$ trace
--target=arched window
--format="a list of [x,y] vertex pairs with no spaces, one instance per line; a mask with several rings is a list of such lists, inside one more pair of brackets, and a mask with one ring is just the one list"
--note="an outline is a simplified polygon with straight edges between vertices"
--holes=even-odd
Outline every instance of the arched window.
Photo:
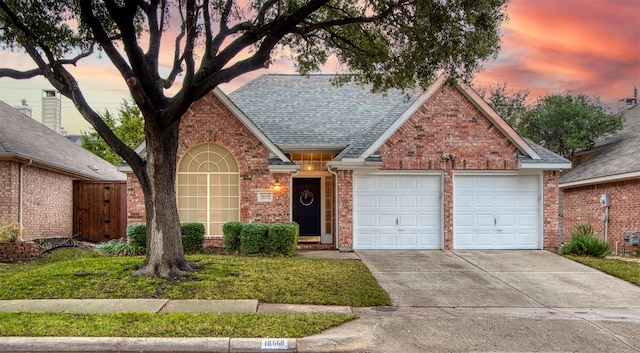
[[196,146],[188,150],[181,159],[178,167],[177,184],[178,209],[181,222],[199,222],[205,225],[207,235],[222,235],[222,225],[230,221],[239,220],[240,209],[239,204],[239,172],[237,163],[230,151],[223,147],[212,143],[204,143]]

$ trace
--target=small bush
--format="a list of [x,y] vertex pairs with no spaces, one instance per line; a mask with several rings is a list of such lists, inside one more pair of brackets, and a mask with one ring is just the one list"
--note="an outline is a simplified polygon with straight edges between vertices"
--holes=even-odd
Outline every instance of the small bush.
[[226,253],[235,253],[240,250],[241,238],[241,232],[244,225],[242,222],[236,221],[232,221],[224,224],[222,228],[223,234],[223,243]]
[[100,253],[104,255],[115,256],[127,256],[142,254],[145,250],[132,243],[128,243],[122,239],[118,239],[105,242],[101,243],[96,246],[96,248]]
[[142,249],[146,249],[146,228],[147,228],[145,223],[133,223],[128,225],[126,231],[127,236],[130,244],[132,244]]
[[188,253],[200,252],[204,252],[205,228],[202,223],[197,223],[193,222],[191,223],[181,223],[181,231],[182,243],[184,251]]
[[241,232],[241,239],[240,252],[247,254],[255,254],[264,252],[266,244],[269,226],[266,224],[257,222],[259,223],[252,223],[244,225]]
[[601,240],[596,236],[593,226],[590,224],[579,224],[572,234],[572,241],[561,248],[561,253],[565,255],[589,256],[598,257],[604,257],[608,254],[610,249],[608,243]]
[[17,241],[20,235],[20,229],[19,225],[15,224],[11,224],[9,225],[0,227],[0,242],[12,242]]
[[271,255],[281,254],[283,255],[292,256],[296,253],[299,230],[298,224],[294,222],[288,223],[278,223],[269,227],[266,252]]

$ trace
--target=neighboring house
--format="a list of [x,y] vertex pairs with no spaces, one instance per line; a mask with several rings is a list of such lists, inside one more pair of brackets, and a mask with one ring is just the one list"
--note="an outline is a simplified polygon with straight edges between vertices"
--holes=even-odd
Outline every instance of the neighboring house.
[[[228,96],[218,89],[194,103],[181,121],[178,153],[177,198],[181,221],[204,222],[209,238],[219,240],[222,225],[229,220],[272,222],[294,221],[300,224],[301,242],[315,243],[317,248],[366,249],[538,249],[558,247],[558,170],[571,167],[569,161],[522,138],[507,124],[469,86],[452,84],[443,79],[437,80],[427,91],[408,95],[395,91],[379,94],[370,93],[368,89],[351,83],[336,87],[331,84],[333,76],[263,75]],[[135,176],[128,173],[129,222],[144,221],[144,200]],[[138,150],[144,157],[144,143]]]
[[[101,182],[112,182],[121,183],[127,178],[110,164],[70,141],[66,138],[1,101],[0,102],[0,185],[0,225],[17,224],[21,227],[21,240],[41,238],[68,237],[74,234],[75,222],[80,226],[90,217],[82,214],[85,206],[79,207],[74,202],[74,197],[82,199],[86,196],[73,190],[81,187],[82,183]],[[97,201],[102,210],[92,206],[92,211],[99,211],[104,216],[104,205],[111,202],[101,198]],[[99,221],[115,224],[119,215],[114,215],[114,219],[102,219]],[[112,190],[110,185],[106,185],[100,190]],[[114,238],[122,235],[113,234]]]
[[[584,223],[592,224],[598,234],[607,237],[612,249],[621,248],[624,235],[630,235],[629,232],[640,231],[640,105],[636,105],[624,111],[625,122],[623,130],[613,137],[599,143],[594,149],[576,154],[574,161],[574,169],[562,176],[559,184],[563,194],[563,224],[564,242],[571,241],[571,233],[577,224]],[[608,199],[609,207],[603,206],[601,198]],[[608,212],[608,223],[603,217]]]

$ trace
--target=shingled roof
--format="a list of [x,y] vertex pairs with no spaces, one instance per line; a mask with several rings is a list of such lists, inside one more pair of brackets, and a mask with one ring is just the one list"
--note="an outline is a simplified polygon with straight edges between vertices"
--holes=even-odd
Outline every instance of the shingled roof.
[[54,170],[80,179],[91,180],[117,181],[126,179],[125,175],[117,171],[116,167],[103,160],[38,122],[15,109],[4,102],[0,101],[0,160],[29,160],[36,166]]
[[[288,74],[269,74],[258,77],[227,96],[273,143],[286,153],[294,151],[315,151],[322,150],[339,152],[334,161],[355,160],[365,157],[369,161],[377,161],[378,156],[374,153],[364,154],[369,151],[397,124],[427,99],[431,92],[446,82],[441,78],[425,92],[420,91],[402,92],[398,90],[391,90],[385,93],[372,93],[369,87],[348,83],[338,87],[332,84],[335,75],[311,75],[307,77]],[[529,168],[566,168],[570,166],[570,162],[562,157],[531,142],[523,139],[490,108],[483,101],[479,109],[488,110],[491,117],[523,152],[519,157],[521,164]],[[461,90],[472,99],[482,100],[471,88],[465,86]]]
[[354,144],[372,131],[383,131],[388,124],[396,120],[411,104],[419,95],[407,95],[398,90],[391,90],[384,94],[371,93],[369,89],[353,83],[346,83],[338,88],[332,84],[333,75],[309,75],[311,76],[269,74],[258,77],[232,93],[228,96],[278,147],[286,152],[292,149],[325,150],[341,151],[346,147]]
[[600,151],[568,173],[562,176],[560,180],[560,186],[580,185],[594,183],[607,180],[618,180],[633,177],[640,178],[640,159],[637,154],[640,150],[640,105],[637,105],[623,112],[625,119],[624,128],[612,138],[604,141],[600,147]]

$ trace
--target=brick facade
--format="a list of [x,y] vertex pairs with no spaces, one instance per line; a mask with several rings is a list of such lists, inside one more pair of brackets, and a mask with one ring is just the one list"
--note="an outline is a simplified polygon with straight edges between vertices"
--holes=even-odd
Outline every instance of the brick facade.
[[15,262],[32,260],[40,257],[40,253],[38,246],[33,242],[13,242],[1,243],[0,241],[0,262]]
[[[270,172],[268,167],[269,151],[255,136],[212,92],[211,93],[192,105],[188,112],[184,115],[180,125],[179,145],[177,155],[179,161],[190,148],[202,143],[214,143],[222,146],[230,151],[237,162],[240,174],[240,221],[248,223],[253,222],[261,222],[270,223],[290,221],[289,174],[274,174]],[[128,188],[128,223],[145,221],[144,199],[141,188],[134,174],[129,172],[127,178]],[[257,203],[257,192],[262,191],[270,191],[276,181],[280,182],[283,190],[273,193],[273,202]]]
[[0,173],[3,177],[3,181],[0,187],[0,225],[19,224],[19,163],[8,161],[0,161]]
[[[53,237],[68,237],[72,235],[73,217],[73,179],[69,176],[32,166],[22,165],[22,200],[22,239],[31,239]],[[0,161],[0,172],[3,176],[3,184],[0,188],[0,225],[20,224],[20,164],[12,161]]]
[[[445,249],[453,249],[453,180],[455,171],[518,171],[517,149],[511,142],[480,110],[455,87],[445,85],[431,96],[379,149],[383,162],[381,170],[427,170],[443,172],[444,180],[443,221]],[[195,103],[183,118],[180,127],[178,158],[191,148],[202,143],[216,143],[231,151],[239,166],[241,183],[240,188],[241,201],[240,222],[274,222],[290,220],[289,174],[279,175],[270,173],[268,169],[269,151],[213,93]],[[353,247],[353,170],[338,170],[338,248],[349,249]],[[543,188],[543,247],[557,247],[558,229],[558,177],[554,171],[539,172]],[[132,173],[128,176],[128,206],[129,222],[144,221],[144,204],[141,191]],[[257,203],[256,191],[269,190],[276,180],[283,184],[283,190],[274,194],[273,203]]]
[[[600,238],[604,238],[604,222],[602,217],[606,209],[600,205],[600,195],[605,194],[610,194],[610,202],[608,232],[608,240],[612,250],[615,251],[616,247],[620,250],[622,243],[623,232],[628,231],[640,230],[640,179],[629,180],[569,188],[563,189],[564,240],[567,244],[571,239],[571,235],[577,224],[584,223],[592,224]],[[639,251],[639,247],[630,247],[627,242],[626,247],[627,251]]]
[[[447,85],[437,92],[404,123],[379,149],[383,163],[382,170],[436,170],[444,172],[443,211],[444,249],[453,249],[453,187],[454,171],[467,170],[514,171],[518,166],[517,149],[472,103],[455,88]],[[543,175],[544,212],[543,219],[543,247],[548,248],[557,248],[558,226],[558,177],[555,171],[545,171]],[[340,182],[340,247],[353,247],[352,206],[352,174],[343,173]]]

